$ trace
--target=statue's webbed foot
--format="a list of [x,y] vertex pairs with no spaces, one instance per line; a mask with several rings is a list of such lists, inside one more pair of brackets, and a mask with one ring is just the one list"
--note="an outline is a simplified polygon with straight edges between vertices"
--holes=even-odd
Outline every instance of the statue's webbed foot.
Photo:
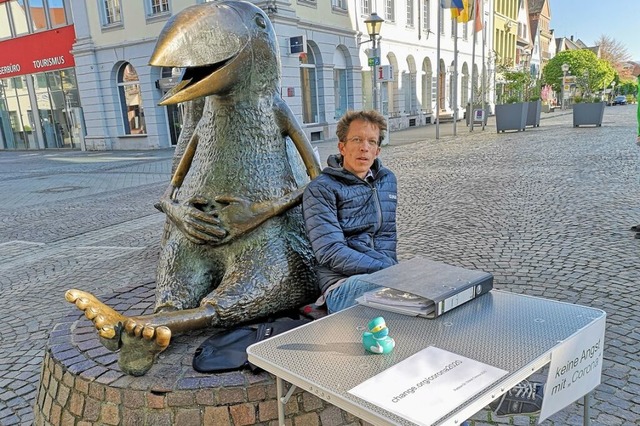
[[126,317],[107,306],[90,293],[75,289],[70,289],[64,294],[67,301],[76,305],[94,325],[98,332],[101,343],[110,350],[115,351],[120,348],[120,336],[123,324]]
[[152,366],[158,354],[165,350],[169,345],[171,337],[171,330],[165,326],[157,326],[140,322],[135,319],[127,319],[124,324],[124,328],[121,334],[121,348],[119,358],[119,364],[121,369],[126,373],[135,376],[140,376],[146,373]]
[[91,294],[80,290],[72,289],[66,292],[65,297],[67,301],[75,304],[96,327],[101,342],[104,346],[113,351],[120,349],[119,358],[119,365],[124,372],[135,376],[140,376],[147,372],[154,362],[157,355],[168,347],[171,337],[171,331],[167,326],[152,324],[150,317],[127,317],[117,312],[100,301]]

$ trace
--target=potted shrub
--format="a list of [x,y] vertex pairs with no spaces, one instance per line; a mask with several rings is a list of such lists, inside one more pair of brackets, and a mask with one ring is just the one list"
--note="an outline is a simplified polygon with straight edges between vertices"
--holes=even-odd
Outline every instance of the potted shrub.
[[496,119],[496,128],[498,133],[502,131],[511,130],[524,131],[526,126],[528,109],[528,102],[517,102],[517,98],[512,97],[507,99],[507,103],[496,105],[496,109],[495,113]]
[[542,108],[542,104],[540,99],[536,95],[530,98],[528,105],[528,109],[526,122],[526,126],[539,127],[540,125],[540,120]]
[[599,127],[602,125],[603,117],[606,103],[598,99],[584,99],[577,97],[574,100],[575,104],[573,106],[573,126],[578,127],[584,125],[591,125]]

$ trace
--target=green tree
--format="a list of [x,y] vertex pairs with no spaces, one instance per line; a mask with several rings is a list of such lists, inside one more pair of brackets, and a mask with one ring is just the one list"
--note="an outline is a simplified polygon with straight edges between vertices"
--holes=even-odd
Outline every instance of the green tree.
[[505,83],[505,96],[507,103],[524,101],[526,102],[533,99],[537,100],[540,96],[540,87],[539,82],[534,79],[529,71],[512,71],[502,68],[501,70]]
[[543,84],[550,84],[556,92],[561,92],[561,87],[563,74],[562,67],[565,63],[569,65],[569,75],[576,75],[576,82],[584,93],[596,91],[609,86],[616,76],[615,71],[609,62],[598,58],[592,51],[586,49],[576,50],[562,51],[548,62],[543,71]]

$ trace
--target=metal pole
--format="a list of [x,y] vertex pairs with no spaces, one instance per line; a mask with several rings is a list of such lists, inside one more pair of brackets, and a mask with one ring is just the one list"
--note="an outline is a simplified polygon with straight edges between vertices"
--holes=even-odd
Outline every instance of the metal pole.
[[436,7],[438,12],[437,27],[437,55],[436,62],[437,60],[436,70],[437,74],[436,81],[436,139],[439,139],[440,121],[440,100],[441,92],[440,88],[441,68],[441,59],[440,55],[441,51],[440,43],[441,33],[441,12],[441,6],[438,2]]
[[457,75],[458,53],[457,43],[458,35],[458,24],[456,19],[454,22],[454,68],[452,77],[453,83],[452,93],[453,119],[453,135],[456,136],[457,134],[457,120],[458,116],[457,97]]
[[376,35],[371,36],[372,42],[373,57],[374,59],[372,67],[372,87],[373,101],[372,106],[373,104],[373,110],[378,111],[378,91],[376,77],[376,67],[375,60],[378,56]]
[[[471,78],[471,92],[470,96],[469,121],[470,132],[473,132],[474,128],[474,88],[476,81],[476,76],[474,72],[475,68],[475,59],[476,49],[477,33],[475,29],[475,15],[472,21],[473,34],[472,43],[472,55]],[[479,13],[479,11],[474,9],[474,13]]]
[[481,6],[480,12],[483,20],[482,37],[482,89],[482,100],[481,107],[483,112],[482,119],[482,130],[485,130],[485,126],[487,117],[485,117],[486,111],[487,110],[486,105],[487,99],[486,95],[487,85],[488,82],[486,81],[487,77],[486,71],[487,65],[485,65],[486,34],[486,22],[484,19],[484,1],[479,2]]
[[561,109],[564,110],[565,110],[565,92],[564,94],[565,88],[565,81],[567,72],[565,71],[563,71],[562,86],[561,97],[562,95],[561,106],[562,106]]
[[583,426],[589,426],[591,425],[589,409],[590,409],[590,393],[587,393],[584,397],[583,418]]

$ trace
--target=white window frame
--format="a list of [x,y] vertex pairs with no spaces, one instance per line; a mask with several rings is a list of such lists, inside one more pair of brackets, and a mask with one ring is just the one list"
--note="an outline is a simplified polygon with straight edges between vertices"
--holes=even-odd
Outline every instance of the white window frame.
[[169,0],[146,0],[144,1],[146,15],[148,18],[153,17],[164,15],[171,15],[171,10]]
[[361,5],[360,10],[361,12],[361,16],[369,16],[371,12],[371,0],[361,0]]
[[121,0],[98,0],[98,4],[99,8],[102,27],[109,27],[122,26],[123,22]]
[[395,0],[385,0],[385,19],[390,22],[395,22]]
[[[303,104],[302,113],[303,124],[315,124],[320,121],[319,88],[318,68],[316,66],[316,59],[312,49],[308,45],[306,55],[310,60],[307,59],[305,63],[300,63],[300,78],[301,96]],[[305,77],[309,78],[308,85],[305,85],[304,80]]]
[[[126,135],[146,135],[147,132],[146,127],[142,94],[142,87],[138,73],[134,66],[128,62],[122,64],[118,70],[117,77],[117,84],[120,101],[120,105],[123,133]],[[135,93],[137,90],[138,102],[138,106],[139,114],[134,116],[133,118],[138,118],[138,126],[134,129],[140,129],[140,131],[135,132],[129,122],[130,105],[127,101],[127,89],[133,88]],[[129,64],[138,78],[137,80],[124,81],[125,71]]]
[[407,27],[413,28],[414,26],[415,17],[414,0],[407,0],[406,7],[406,18],[407,22],[406,23]]
[[336,9],[346,11],[347,9],[347,0],[331,0],[332,8],[332,9]]

